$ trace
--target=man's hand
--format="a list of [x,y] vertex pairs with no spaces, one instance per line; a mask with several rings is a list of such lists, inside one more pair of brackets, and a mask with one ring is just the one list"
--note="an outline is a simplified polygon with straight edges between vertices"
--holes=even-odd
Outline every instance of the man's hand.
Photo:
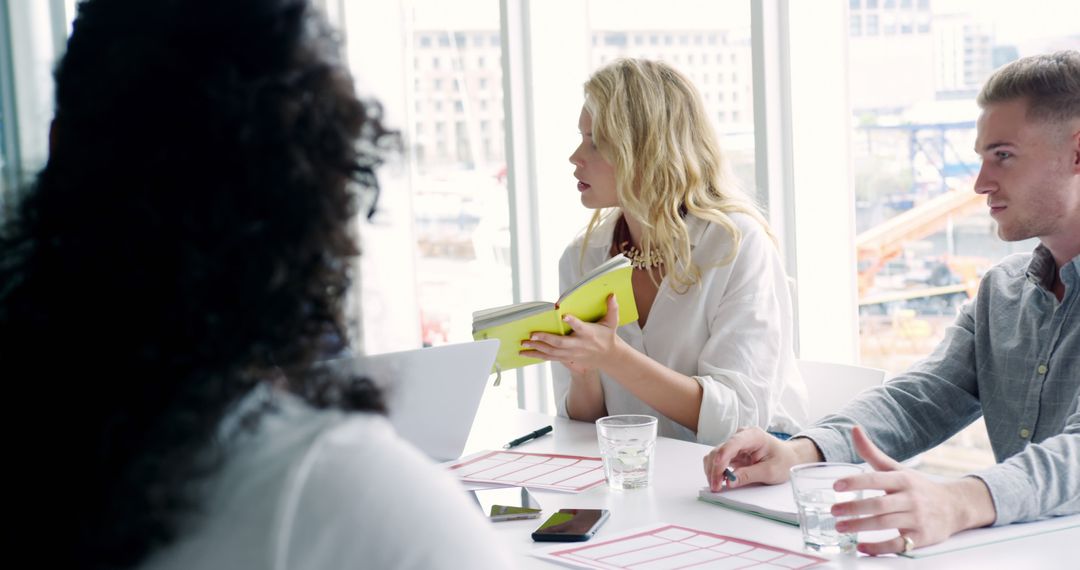
[[724,483],[724,468],[731,466],[737,479],[727,483],[729,489],[755,483],[774,484],[788,480],[791,467],[797,464],[820,461],[821,457],[816,445],[809,439],[801,438],[784,442],[757,427],[740,429],[725,443],[715,448],[703,458],[704,469],[710,488],[713,492],[721,491]]
[[581,374],[591,370],[600,369],[614,357],[616,351],[624,345],[616,334],[619,320],[619,311],[615,295],[611,294],[607,299],[607,312],[603,318],[595,323],[586,323],[571,315],[566,315],[563,320],[572,327],[572,333],[565,336],[539,332],[533,333],[528,341],[522,343],[523,348],[529,349],[519,352],[522,356],[560,362],[567,366],[573,373]]
[[876,471],[839,479],[834,486],[835,491],[882,490],[887,494],[882,496],[836,504],[831,511],[836,516],[860,515],[860,518],[838,521],[835,528],[839,532],[853,532],[884,529],[897,529],[901,536],[881,542],[858,544],[859,551],[873,555],[904,552],[906,543],[903,537],[910,539],[915,548],[937,543],[962,530],[988,525],[994,521],[995,513],[989,491],[981,480],[971,477],[940,483],[905,467],[885,454],[872,443],[861,427],[855,426],[852,435],[856,451]]

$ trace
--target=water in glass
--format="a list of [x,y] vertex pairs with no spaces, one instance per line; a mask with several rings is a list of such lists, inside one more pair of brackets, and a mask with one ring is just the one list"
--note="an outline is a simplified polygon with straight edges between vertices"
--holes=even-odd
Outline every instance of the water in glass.
[[803,535],[804,544],[809,550],[826,553],[853,552],[857,543],[857,535],[853,533],[839,533],[835,527],[837,519],[831,512],[832,505],[836,503],[856,499],[853,493],[836,493],[830,490],[813,490],[797,494],[798,516]]
[[853,552],[857,544],[857,533],[841,533],[836,530],[837,517],[833,516],[831,512],[832,506],[838,503],[863,499],[863,491],[836,492],[833,488],[834,483],[839,479],[863,473],[863,466],[844,463],[820,462],[794,466],[791,470],[791,482],[795,500],[798,510],[798,516],[805,548],[815,552],[835,554]]
[[613,489],[636,489],[648,487],[652,471],[652,461],[657,431],[657,419],[652,416],[631,414],[610,416],[598,419],[596,423],[599,447],[608,484]]
[[604,460],[605,475],[610,486],[615,488],[626,489],[642,488],[648,486],[651,472],[651,458],[654,440],[606,440],[602,438],[601,443],[601,453]]

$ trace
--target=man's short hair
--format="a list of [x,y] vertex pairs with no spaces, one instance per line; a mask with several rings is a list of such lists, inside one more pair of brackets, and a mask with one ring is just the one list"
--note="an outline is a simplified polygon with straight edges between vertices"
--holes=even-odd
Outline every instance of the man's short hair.
[[987,105],[1024,98],[1028,101],[1027,119],[1048,122],[1066,121],[1080,117],[1080,51],[1066,50],[1048,54],[1041,54],[1018,59],[996,70],[985,83],[977,98],[978,105],[984,109]]

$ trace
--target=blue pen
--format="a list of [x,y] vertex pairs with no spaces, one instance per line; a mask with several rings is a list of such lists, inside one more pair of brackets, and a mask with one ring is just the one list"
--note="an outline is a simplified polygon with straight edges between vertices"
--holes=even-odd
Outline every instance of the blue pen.
[[729,482],[736,482],[737,478],[733,470],[729,467],[725,467],[723,474],[724,478]]

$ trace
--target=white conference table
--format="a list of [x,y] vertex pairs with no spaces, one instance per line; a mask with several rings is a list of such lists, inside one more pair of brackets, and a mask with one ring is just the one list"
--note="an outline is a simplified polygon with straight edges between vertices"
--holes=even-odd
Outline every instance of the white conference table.
[[[578,494],[539,490],[531,490],[545,512],[540,520],[523,520],[492,523],[498,537],[515,553],[520,553],[520,568],[550,569],[560,567],[529,555],[530,551],[551,543],[534,543],[529,535],[545,517],[561,508],[600,508],[610,510],[611,516],[592,540],[601,540],[632,529],[658,523],[669,523],[740,538],[801,552],[801,536],[798,528],[724,508],[697,500],[697,493],[705,484],[701,460],[710,448],[704,445],[660,437],[655,448],[653,480],[648,488],[628,491],[611,490],[605,484]],[[833,556],[828,568],[912,568],[985,569],[992,568],[1026,569],[1080,568],[1080,554],[1075,550],[1080,543],[1080,527],[918,559],[890,556],[877,558],[860,555]],[[481,410],[473,425],[464,454],[499,449],[510,440],[546,425],[554,425],[552,433],[516,447],[515,451],[599,456],[594,424],[517,410]]]

